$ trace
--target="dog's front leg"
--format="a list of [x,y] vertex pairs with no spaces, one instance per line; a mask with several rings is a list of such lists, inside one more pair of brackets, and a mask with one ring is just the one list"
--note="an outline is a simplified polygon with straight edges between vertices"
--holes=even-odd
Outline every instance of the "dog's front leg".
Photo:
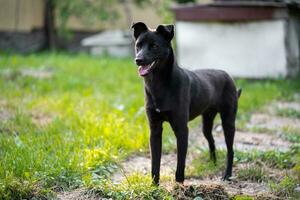
[[146,111],[149,123],[150,129],[150,140],[151,160],[151,170],[153,183],[158,185],[159,184],[160,172],[160,166],[162,147],[162,129],[163,131],[162,124],[163,122],[159,113],[152,109],[146,109]]
[[175,179],[176,177],[176,182],[183,183],[184,179],[185,164],[187,151],[188,143],[188,130],[187,126],[184,126],[179,129],[180,130],[175,131],[175,133],[177,140],[177,165],[176,174]]
[[175,119],[171,121],[170,122],[171,126],[175,134],[177,141],[177,165],[176,174],[175,178],[176,182],[183,183],[184,179],[185,164],[187,151],[188,145],[188,131],[187,120],[183,120]]
[[162,123],[156,123],[154,124],[150,124],[150,143],[151,155],[152,177],[154,184],[159,184],[160,172],[161,150],[162,152]]

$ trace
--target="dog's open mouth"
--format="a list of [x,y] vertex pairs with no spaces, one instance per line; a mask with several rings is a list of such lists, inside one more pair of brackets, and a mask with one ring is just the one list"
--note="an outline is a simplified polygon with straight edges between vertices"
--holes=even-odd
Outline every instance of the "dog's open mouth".
[[154,68],[156,61],[151,62],[153,63],[147,65],[143,65],[139,66],[138,71],[139,75],[141,76],[145,76],[149,74]]

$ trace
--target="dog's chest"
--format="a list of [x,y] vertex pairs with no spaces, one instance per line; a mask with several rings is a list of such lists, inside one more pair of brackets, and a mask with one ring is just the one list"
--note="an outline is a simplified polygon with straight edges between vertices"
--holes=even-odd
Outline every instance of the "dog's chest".
[[146,106],[153,109],[157,112],[159,113],[161,112],[169,109],[168,100],[167,102],[166,97],[158,97],[154,95],[147,95],[146,98]]
[[174,100],[171,99],[168,91],[163,91],[165,92],[159,91],[150,91],[146,89],[145,104],[146,107],[149,108],[154,109],[156,112],[161,113],[161,112],[171,110],[174,105]]

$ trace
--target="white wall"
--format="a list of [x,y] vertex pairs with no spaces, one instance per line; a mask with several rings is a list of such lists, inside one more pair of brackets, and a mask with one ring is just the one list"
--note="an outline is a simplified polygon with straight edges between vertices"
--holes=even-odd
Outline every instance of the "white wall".
[[285,76],[287,73],[287,60],[285,44],[285,28],[286,22],[283,20],[275,21],[248,22],[238,23],[204,22],[176,22],[176,34],[178,61],[180,66],[190,69],[211,68],[223,69],[228,72],[233,76],[255,78],[272,77]]

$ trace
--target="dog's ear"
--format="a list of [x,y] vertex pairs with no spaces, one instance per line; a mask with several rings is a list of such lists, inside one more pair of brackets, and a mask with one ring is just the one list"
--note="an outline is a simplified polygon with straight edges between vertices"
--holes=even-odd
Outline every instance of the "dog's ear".
[[173,39],[174,33],[174,25],[159,25],[156,30],[159,33],[169,42]]
[[136,22],[138,23],[133,23],[131,27],[133,30],[133,35],[135,39],[137,39],[141,33],[145,32],[149,29],[148,28],[143,22]]

